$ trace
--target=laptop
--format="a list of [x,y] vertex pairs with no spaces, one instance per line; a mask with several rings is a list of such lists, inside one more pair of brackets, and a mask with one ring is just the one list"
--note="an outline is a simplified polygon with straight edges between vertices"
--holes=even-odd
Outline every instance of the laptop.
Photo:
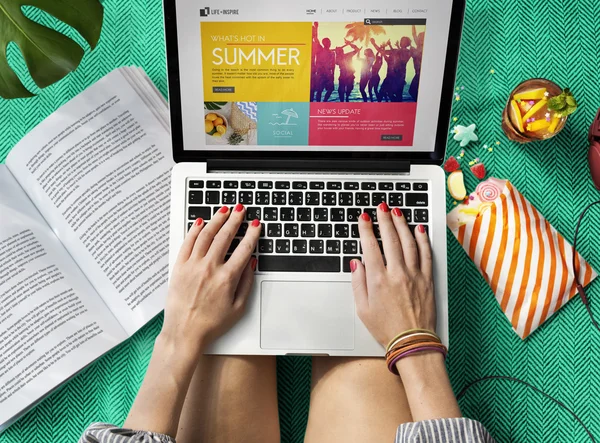
[[357,224],[361,212],[369,212],[377,230],[376,207],[383,201],[402,210],[413,230],[419,223],[427,227],[433,248],[439,335],[448,344],[448,316],[445,207],[445,176],[442,168],[454,94],[454,83],[465,4],[463,0],[375,0],[366,3],[353,0],[294,1],[259,0],[252,2],[237,0],[168,0],[164,1],[173,154],[170,250],[171,269],[187,230],[199,216],[209,222],[219,207],[245,204],[248,218],[230,247],[233,252],[251,220],[259,219],[264,229],[255,253],[258,263],[253,291],[244,318],[207,351],[211,354],[381,356],[385,353],[356,315],[351,283],[349,260],[362,257]]

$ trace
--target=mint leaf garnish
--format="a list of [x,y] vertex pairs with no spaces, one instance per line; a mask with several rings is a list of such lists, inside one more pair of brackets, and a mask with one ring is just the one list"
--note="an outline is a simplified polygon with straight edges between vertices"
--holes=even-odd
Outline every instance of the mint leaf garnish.
[[576,111],[578,106],[577,102],[569,88],[565,88],[563,92],[559,95],[548,100],[548,109],[554,111],[563,117],[565,117],[572,114]]

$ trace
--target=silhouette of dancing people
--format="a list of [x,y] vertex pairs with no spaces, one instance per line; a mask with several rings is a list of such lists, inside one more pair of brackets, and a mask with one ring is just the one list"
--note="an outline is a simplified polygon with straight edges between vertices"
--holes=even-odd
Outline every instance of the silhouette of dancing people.
[[379,73],[382,67],[383,63],[383,57],[381,52],[377,52],[377,54],[372,65],[370,79],[369,77],[368,86],[369,98],[371,102],[377,101],[381,102],[379,88],[381,78]]
[[424,44],[425,34],[424,32],[417,34],[416,27],[417,26],[413,25],[412,30],[413,37],[416,44],[416,48],[412,47],[411,50],[413,62],[414,63],[415,75],[412,81],[409,89],[409,93],[414,100],[417,101],[418,97],[419,86],[422,61]]
[[[316,94],[317,86],[317,68],[316,61],[317,57],[318,49],[317,45],[313,44],[311,46],[311,69],[310,92],[310,102],[314,102]],[[315,38],[315,26],[313,23],[312,30],[312,35],[313,43]]]
[[[375,54],[372,49],[365,49],[363,58],[358,58],[362,63],[361,72],[361,76],[359,85],[360,89],[360,92],[364,102],[369,102],[369,97],[367,96],[366,89],[371,79],[372,75],[372,68],[376,60]],[[373,101],[371,91],[371,101]]]
[[[341,47],[336,47],[336,62],[340,70],[338,90],[340,102],[350,102],[350,96],[354,87],[355,73],[355,69],[353,65],[353,57],[359,53],[360,49],[355,45],[345,39],[345,45]],[[352,52],[345,53],[344,50],[348,46],[352,47]]]
[[393,76],[394,74],[392,66],[392,60],[391,51],[385,49],[390,42],[389,40],[380,46],[379,46],[372,37],[371,43],[376,49],[386,63],[386,74],[384,79],[379,90],[379,94],[377,94],[378,100],[379,102],[386,101],[384,102],[390,101],[390,97],[391,89],[390,85],[394,80]]
[[407,37],[403,37],[400,42],[396,42],[396,48],[394,48],[389,40],[381,46],[377,45],[373,38],[371,42],[374,46],[383,56],[387,64],[387,74],[380,89],[380,101],[403,102],[403,93],[406,82],[406,73],[407,65],[412,56],[411,45],[411,39]]
[[331,48],[331,40],[328,38],[323,38],[321,43],[318,37],[318,21],[313,24],[313,42],[314,64],[312,79],[313,79],[313,86],[311,89],[311,100],[313,100],[313,94],[315,102],[321,102],[323,91],[325,91],[324,102],[328,101],[334,89],[334,76],[336,63],[334,51]]
[[403,37],[400,42],[396,42],[396,49],[392,53],[394,58],[394,68],[396,71],[396,75],[399,81],[394,85],[393,92],[394,101],[403,102],[403,95],[406,83],[407,66],[412,57],[412,40],[408,37]]

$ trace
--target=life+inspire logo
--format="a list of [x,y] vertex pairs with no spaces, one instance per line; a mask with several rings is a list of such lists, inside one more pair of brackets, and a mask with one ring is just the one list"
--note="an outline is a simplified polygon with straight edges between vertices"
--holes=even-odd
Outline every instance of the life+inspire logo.
[[205,7],[201,9],[200,10],[200,16],[203,17],[207,17],[211,15],[239,15],[239,10],[237,9],[218,9],[206,7]]

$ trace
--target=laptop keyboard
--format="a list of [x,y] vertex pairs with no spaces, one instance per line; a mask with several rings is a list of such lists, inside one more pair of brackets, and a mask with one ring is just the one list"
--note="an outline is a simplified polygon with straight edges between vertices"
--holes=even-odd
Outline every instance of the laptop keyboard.
[[258,258],[258,272],[301,272],[350,273],[350,260],[361,258],[362,250],[359,239],[358,220],[362,212],[367,212],[373,221],[375,234],[381,246],[376,207],[384,201],[392,208],[400,208],[409,224],[412,232],[421,223],[428,232],[430,196],[427,182],[390,180],[380,179],[371,181],[333,180],[261,180],[227,178],[229,179],[188,180],[187,199],[187,230],[198,217],[207,221],[224,205],[244,204],[246,208],[246,220],[240,228],[227,254],[234,252],[252,219],[259,219],[262,223],[262,233],[254,255]]

